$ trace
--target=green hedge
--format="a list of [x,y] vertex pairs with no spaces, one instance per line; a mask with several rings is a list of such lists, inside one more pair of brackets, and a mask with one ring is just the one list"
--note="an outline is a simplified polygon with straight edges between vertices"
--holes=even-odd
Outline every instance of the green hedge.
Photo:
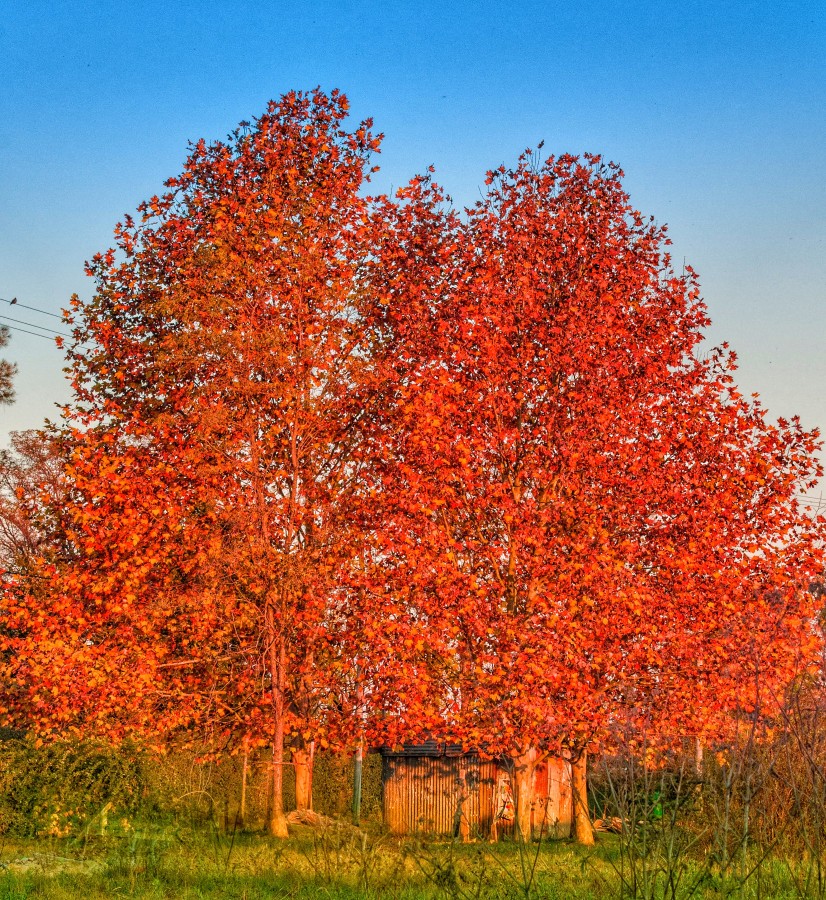
[[[0,740],[0,832],[24,836],[50,835],[64,836],[85,831],[100,834],[131,829],[136,821],[174,820],[198,826],[210,822],[229,830],[238,827],[243,762],[239,756],[226,756],[206,761],[193,751],[155,755],[132,743],[115,748],[89,741],[55,743],[38,747],[23,738]],[[324,752],[316,754],[313,778],[314,809],[330,817],[349,817],[352,803],[353,757]],[[262,751],[249,757],[246,828],[264,828],[268,819],[271,769],[269,753]],[[381,757],[372,753],[363,760],[362,819],[381,820]],[[294,771],[288,762],[284,774],[285,809],[295,807]]]
[[[352,807],[352,791],[354,766],[353,757],[323,753],[316,757],[313,779],[313,796],[314,806],[317,812],[334,817],[345,817],[350,815]],[[361,808],[362,818],[371,819],[380,819],[382,810],[382,758],[377,754],[368,754],[363,761],[362,782],[362,803]],[[294,804],[294,790],[291,804]]]
[[110,820],[132,818],[146,803],[146,755],[136,747],[126,746],[117,751],[93,742],[57,743],[36,747],[24,738],[0,741],[0,831],[25,836],[49,835],[64,836],[96,822],[101,830],[109,827]]

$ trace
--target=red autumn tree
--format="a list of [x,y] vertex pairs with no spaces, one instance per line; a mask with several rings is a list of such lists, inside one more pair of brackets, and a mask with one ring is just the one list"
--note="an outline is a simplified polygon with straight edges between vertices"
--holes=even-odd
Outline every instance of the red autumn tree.
[[590,839],[581,778],[587,744],[605,734],[619,711],[635,710],[642,720],[655,714],[660,729],[713,727],[751,691],[752,634],[767,640],[762,669],[774,687],[781,686],[811,649],[807,584],[817,565],[820,527],[800,512],[794,497],[819,475],[812,456],[816,438],[796,422],[768,425],[759,406],[744,401],[731,382],[732,360],[718,353],[701,362],[696,353],[707,318],[692,273],[677,278],[670,269],[664,232],[631,208],[618,170],[596,158],[563,157],[540,165],[526,154],[514,170],[490,173],[488,194],[462,221],[440,210],[443,196],[424,179],[413,184],[377,249],[375,270],[384,304],[375,310],[375,328],[383,339],[385,415],[375,443],[380,538],[375,589],[392,595],[408,639],[396,654],[402,708],[412,698],[416,720],[428,728],[442,721],[442,735],[513,757],[520,832],[528,832],[531,771],[543,754],[566,752],[575,763],[580,837]]
[[35,558],[54,553],[56,541],[54,511],[59,508],[65,493],[62,464],[48,435],[44,431],[31,430],[12,433],[10,447],[0,453],[0,568],[9,573],[26,574],[26,570]]
[[[16,366],[6,360],[0,360],[0,404],[11,404],[14,400],[15,392],[14,394],[13,379],[17,370]],[[10,332],[8,326],[2,325],[0,328],[0,348],[4,347],[8,344],[10,337]]]
[[344,98],[290,93],[226,142],[195,145],[182,174],[117,230],[117,247],[89,265],[98,290],[90,304],[74,303],[75,340],[69,354],[75,397],[54,437],[67,489],[54,526],[60,552],[40,553],[33,579],[11,578],[2,597],[4,706],[38,731],[212,731],[222,741],[273,743],[273,834],[285,833],[281,785],[285,740],[292,739],[297,761],[325,731],[397,742],[429,732],[512,758],[520,831],[526,837],[532,770],[544,754],[565,752],[575,764],[582,836],[588,837],[581,776],[588,745],[608,733],[618,713],[671,730],[720,729],[731,709],[752,709],[781,687],[812,650],[807,584],[816,567],[821,525],[802,517],[793,497],[818,474],[811,458],[815,438],[795,422],[767,425],[761,409],[736,393],[725,354],[696,359],[706,317],[692,274],[677,278],[670,269],[663,232],[632,209],[617,170],[597,159],[521,160],[514,170],[490,173],[488,195],[461,220],[427,178],[415,180],[396,202],[369,203],[360,195],[377,142],[366,125],[346,131]]
[[17,684],[37,685],[29,699],[41,729],[69,721],[120,731],[131,727],[161,733],[195,725],[220,729],[239,740],[267,737],[273,745],[272,833],[286,834],[281,790],[285,739],[295,733],[298,751],[311,738],[314,674],[327,645],[326,631],[336,603],[336,575],[352,556],[346,507],[357,472],[352,460],[353,420],[364,413],[351,402],[363,358],[359,326],[359,270],[367,253],[363,238],[365,202],[360,195],[378,142],[367,122],[348,132],[343,95],[288,93],[252,125],[245,123],[226,142],[194,145],[183,172],[116,230],[117,248],[95,257],[88,269],[97,290],[90,303],[73,302],[74,341],[69,354],[74,397],[59,435],[72,489],[64,517],[73,547],[63,565],[49,569],[50,592],[34,622],[25,599],[7,600],[6,621],[14,626],[7,672]]

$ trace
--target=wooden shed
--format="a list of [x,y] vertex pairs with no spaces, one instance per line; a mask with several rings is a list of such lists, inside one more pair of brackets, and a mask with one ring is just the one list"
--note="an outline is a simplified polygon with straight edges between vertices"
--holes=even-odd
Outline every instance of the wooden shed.
[[[430,742],[414,746],[406,746],[400,750],[382,749],[383,762],[382,783],[384,820],[391,831],[398,834],[421,833],[476,837],[487,837],[513,833],[513,804],[510,789],[511,766],[506,758],[485,759],[475,752],[463,752],[461,747]],[[533,832],[552,837],[567,837],[570,833],[573,813],[570,764],[563,759],[552,758],[538,765],[534,773],[531,818]]]

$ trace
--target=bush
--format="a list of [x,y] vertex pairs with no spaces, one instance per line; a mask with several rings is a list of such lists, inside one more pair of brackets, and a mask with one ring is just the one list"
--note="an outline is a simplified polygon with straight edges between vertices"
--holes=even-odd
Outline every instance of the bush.
[[[138,817],[156,822],[175,820],[194,827],[208,823],[233,831],[239,823],[242,766],[240,755],[205,759],[193,750],[176,750],[159,756],[132,742],[116,748],[92,741],[65,741],[36,747],[33,741],[17,736],[0,739],[0,832],[22,837],[71,835],[92,828],[99,834],[131,828]],[[352,806],[353,757],[324,752],[315,756],[313,790],[315,810],[330,817],[349,817]],[[263,751],[249,755],[246,828],[265,828],[269,811],[270,753]],[[363,760],[362,819],[381,819],[382,759],[372,753]],[[284,773],[284,798],[287,811],[295,807],[294,772],[288,763]]]
[[[329,753],[320,753],[315,758],[313,781],[313,795],[314,807],[319,813],[333,817],[348,817],[351,811],[354,764],[353,756]],[[382,759],[380,754],[366,754],[363,760],[362,779],[362,797],[361,814],[363,819],[380,819],[382,811]]]
[[131,819],[146,800],[145,756],[138,748],[130,745],[117,749],[92,741],[60,742],[36,747],[31,740],[12,739],[0,742],[0,832],[24,836],[52,835],[65,836],[89,825],[96,819],[101,832],[120,820]]

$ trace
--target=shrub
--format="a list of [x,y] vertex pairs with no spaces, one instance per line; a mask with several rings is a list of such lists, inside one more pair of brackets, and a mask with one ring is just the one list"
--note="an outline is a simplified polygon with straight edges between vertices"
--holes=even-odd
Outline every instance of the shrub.
[[136,747],[129,744],[117,749],[93,741],[57,742],[38,747],[26,738],[0,741],[0,832],[23,836],[53,835],[65,836],[98,820],[98,827],[104,832],[113,823],[132,818],[146,801],[145,755]]

